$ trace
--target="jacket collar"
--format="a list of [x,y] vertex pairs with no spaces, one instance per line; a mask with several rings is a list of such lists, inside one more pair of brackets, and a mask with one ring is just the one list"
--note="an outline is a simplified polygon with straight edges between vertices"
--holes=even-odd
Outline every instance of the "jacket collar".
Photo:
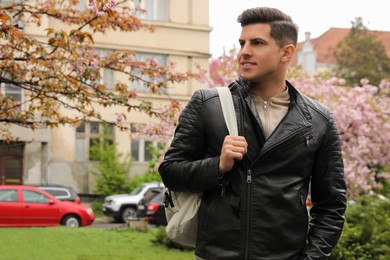
[[[311,122],[312,117],[310,113],[304,97],[290,82],[286,81],[289,90],[290,100],[289,110],[287,114],[279,125],[274,131],[261,150],[270,148],[294,133],[299,131],[305,128],[311,127],[312,123]],[[249,87],[250,89],[250,82],[245,81],[240,77],[233,83],[229,86],[232,92],[240,94],[247,104],[249,108],[261,127],[261,121],[258,115],[256,107],[250,96]]]
[[[296,108],[300,109],[304,117],[310,122],[311,122],[312,117],[307,105],[303,96],[290,82],[286,80],[286,84],[288,87],[290,98],[290,109],[297,107]],[[250,95],[250,91],[251,83],[250,81],[246,81],[240,77],[239,77],[228,87],[230,87],[232,92],[239,91],[240,91],[243,97],[247,102],[253,113],[253,109],[256,109],[255,106],[251,100]]]

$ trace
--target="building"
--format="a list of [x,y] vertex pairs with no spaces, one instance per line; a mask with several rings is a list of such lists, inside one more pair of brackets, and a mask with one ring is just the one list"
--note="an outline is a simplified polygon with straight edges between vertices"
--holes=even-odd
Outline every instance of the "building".
[[[330,67],[334,67],[337,63],[333,52],[338,44],[338,43],[342,41],[347,34],[349,33],[350,29],[338,28],[330,28],[330,29],[317,38],[310,39],[310,33],[308,32],[304,35],[306,35],[305,41],[298,43],[297,50],[291,62],[291,66],[294,66],[300,64],[304,71],[312,75],[316,72]],[[390,57],[390,32],[380,31],[371,31],[375,35],[384,43],[385,49],[388,57]]]
[[[15,126],[12,129],[13,134],[19,137],[19,142],[15,144],[0,144],[0,184],[61,184],[71,186],[76,192],[90,194],[94,193],[95,178],[93,174],[93,164],[89,159],[89,147],[93,139],[98,138],[102,133],[103,126],[97,122],[81,124],[77,129],[64,126],[52,129],[43,129],[35,131]],[[143,23],[156,25],[156,31],[152,33],[141,31],[129,34],[116,31],[94,35],[94,43],[101,53],[109,52],[115,49],[129,49],[135,51],[139,59],[154,57],[161,64],[171,61],[176,62],[178,71],[196,70],[197,65],[207,68],[210,56],[209,49],[209,35],[211,31],[209,24],[209,0],[144,0],[140,3],[136,0],[126,2],[130,4],[142,4],[143,8],[150,11],[146,14],[141,16]],[[113,142],[118,143],[118,149],[122,154],[130,153],[134,159],[133,165],[129,172],[129,178],[141,173],[147,169],[148,159],[146,148],[151,141],[134,139],[130,133],[113,128]],[[185,105],[195,90],[207,86],[195,80],[191,80],[168,89],[170,96]],[[47,18],[41,27],[24,27],[24,32],[38,39],[45,39],[46,35],[45,29],[49,27],[60,28],[65,26],[57,21]],[[168,101],[167,97],[150,94],[138,84],[137,88],[140,97],[149,99],[155,104],[162,104]],[[146,115],[133,112],[127,118],[129,124],[148,124],[151,119]],[[7,95],[12,94],[22,99],[20,89],[15,89],[2,83],[2,91]],[[105,79],[114,82],[118,74],[103,72]],[[109,108],[103,111],[105,116],[115,121],[113,110]],[[84,9],[88,0],[82,0],[78,7]]]

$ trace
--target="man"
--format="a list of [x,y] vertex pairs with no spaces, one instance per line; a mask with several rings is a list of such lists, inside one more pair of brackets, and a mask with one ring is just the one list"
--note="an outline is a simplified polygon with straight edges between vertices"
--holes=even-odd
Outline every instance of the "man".
[[[171,145],[159,169],[165,185],[175,191],[203,192],[199,215],[199,226],[195,253],[198,259],[271,259],[276,260],[327,259],[338,240],[343,227],[346,204],[346,189],[343,174],[343,164],[338,132],[330,110],[299,92],[285,79],[288,66],[296,48],[298,29],[289,16],[274,8],[253,8],[245,11],[237,18],[243,29],[239,40],[241,48],[238,55],[240,77],[229,86],[234,102],[240,136],[229,136],[223,117],[219,99],[215,89],[196,91],[182,114]],[[305,202],[311,185],[312,208],[310,226]]]

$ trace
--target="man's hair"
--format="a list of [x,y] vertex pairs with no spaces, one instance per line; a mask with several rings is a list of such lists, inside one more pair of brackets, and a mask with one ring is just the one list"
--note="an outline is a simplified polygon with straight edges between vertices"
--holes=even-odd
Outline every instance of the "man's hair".
[[253,24],[260,23],[270,24],[271,28],[271,32],[270,33],[271,37],[275,39],[277,44],[281,47],[288,44],[292,44],[295,46],[297,45],[298,31],[298,27],[293,21],[290,16],[275,8],[261,7],[258,7],[245,10],[238,16],[237,20],[241,25],[243,27],[247,25]]

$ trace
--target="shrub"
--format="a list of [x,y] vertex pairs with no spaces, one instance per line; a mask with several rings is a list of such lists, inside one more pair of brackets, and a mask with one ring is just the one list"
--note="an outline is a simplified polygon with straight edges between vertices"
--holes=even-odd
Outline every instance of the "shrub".
[[95,217],[99,217],[104,215],[103,211],[102,210],[102,205],[104,200],[101,198],[98,199],[93,201],[92,201],[90,206],[91,206],[92,209],[94,213]]
[[97,161],[97,165],[98,171],[93,171],[96,177],[96,186],[95,193],[104,197],[113,194],[124,193],[128,193],[130,189],[130,185],[128,179],[128,174],[132,161],[130,155],[124,155],[117,150],[117,145],[112,143],[111,141],[109,129],[107,125],[104,126],[104,138],[101,140],[95,140],[92,144],[90,151],[91,160]]
[[334,250],[330,259],[335,260],[388,260],[390,253],[390,199],[384,197],[380,195],[363,196],[358,202],[350,203],[346,215],[346,221],[343,232],[338,244]]

